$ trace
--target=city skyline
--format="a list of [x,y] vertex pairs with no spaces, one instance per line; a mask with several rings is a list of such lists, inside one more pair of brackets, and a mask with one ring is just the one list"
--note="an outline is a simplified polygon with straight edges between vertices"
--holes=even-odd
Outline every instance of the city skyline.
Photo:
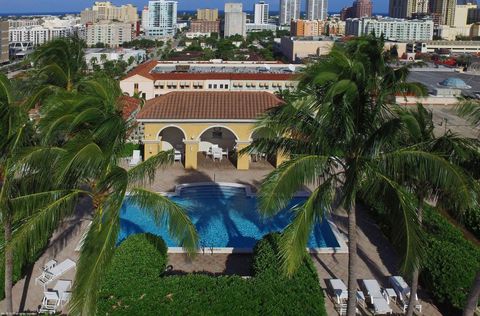
[[[11,13],[34,13],[73,12],[79,12],[87,7],[91,7],[95,1],[89,0],[78,0],[74,2],[68,2],[60,0],[44,0],[40,2],[36,0],[20,0],[15,2],[9,2],[2,4],[2,9],[0,13],[6,14]],[[339,12],[343,7],[352,5],[353,0],[341,0],[337,1],[330,1],[328,9],[329,12]],[[189,0],[178,0],[178,11],[190,10],[194,11],[197,7],[199,1]],[[133,4],[140,10],[148,4],[148,0],[113,0],[112,3],[116,5],[127,4]],[[215,7],[222,11],[225,2],[235,2],[235,0],[214,0],[208,2],[208,6],[202,3],[198,8]],[[373,12],[388,12],[388,1],[382,0],[378,0],[373,3],[374,7]],[[244,11],[252,11],[254,3],[259,2],[254,0],[236,1],[243,3]],[[278,11],[280,1],[276,0],[264,1],[269,4],[272,11]],[[302,12],[306,11],[306,1],[303,0],[301,5]]]

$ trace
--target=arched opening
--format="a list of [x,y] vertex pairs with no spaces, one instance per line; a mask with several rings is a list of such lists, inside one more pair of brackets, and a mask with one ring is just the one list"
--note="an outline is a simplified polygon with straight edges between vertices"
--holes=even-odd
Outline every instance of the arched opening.
[[164,151],[175,149],[175,161],[182,162],[182,164],[184,160],[185,150],[184,138],[186,137],[184,133],[179,127],[173,126],[169,126],[160,131],[159,135],[159,139],[161,139],[161,150]]
[[203,153],[203,157],[207,157],[206,161],[207,165],[210,161],[217,162],[230,162],[234,165],[236,165],[236,156],[235,151],[238,138],[233,131],[225,127],[219,126],[211,127],[202,132],[199,137],[199,152]]

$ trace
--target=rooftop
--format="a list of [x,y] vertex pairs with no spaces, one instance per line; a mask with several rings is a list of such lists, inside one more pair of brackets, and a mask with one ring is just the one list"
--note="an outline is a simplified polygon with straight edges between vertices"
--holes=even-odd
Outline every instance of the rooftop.
[[255,120],[260,115],[266,111],[281,104],[281,100],[272,94],[267,92],[214,92],[196,91],[194,92],[172,92],[147,101],[145,105],[136,118],[140,120],[203,120],[209,119],[216,120]]
[[[414,82],[419,82],[425,85],[430,93],[432,93],[439,88],[444,87],[449,88],[460,89],[464,95],[469,96],[474,96],[474,94],[480,92],[480,76],[471,74],[463,73],[448,72],[436,71],[412,71],[409,76],[409,81]],[[440,85],[441,82],[444,82],[454,84],[456,83],[456,86],[452,86]],[[463,81],[463,86],[458,80]],[[455,79],[451,78],[454,77]]]
[[138,75],[154,80],[187,80],[191,79],[196,80],[215,79],[222,80],[226,79],[239,80],[293,80],[299,69],[303,68],[303,65],[290,65],[273,63],[255,62],[238,62],[234,63],[218,62],[193,62],[189,61],[167,62],[160,62],[153,60],[140,65],[127,74],[123,79]]

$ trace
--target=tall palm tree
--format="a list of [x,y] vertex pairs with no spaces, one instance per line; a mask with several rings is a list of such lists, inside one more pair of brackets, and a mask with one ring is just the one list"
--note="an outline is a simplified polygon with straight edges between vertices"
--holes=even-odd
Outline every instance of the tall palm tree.
[[356,201],[360,195],[369,202],[383,200],[391,217],[397,218],[398,236],[407,236],[401,240],[404,250],[403,271],[411,271],[418,265],[422,250],[421,232],[416,214],[416,197],[396,179],[413,171],[430,180],[435,185],[454,185],[462,189],[466,185],[453,176],[458,170],[444,159],[434,154],[415,148],[398,148],[398,142],[405,127],[395,110],[395,94],[422,94],[426,91],[422,86],[407,82],[408,68],[393,69],[387,63],[383,50],[383,41],[370,36],[349,42],[344,48],[335,47],[326,59],[308,68],[297,92],[282,106],[269,112],[258,125],[269,131],[268,136],[258,138],[244,152],[255,150],[272,154],[280,152],[291,157],[266,177],[259,191],[259,206],[262,213],[269,216],[284,208],[295,193],[305,185],[314,185],[314,190],[304,204],[294,209],[294,218],[284,231],[280,246],[282,265],[287,274],[293,274],[303,257],[303,251],[314,224],[319,222],[331,208],[335,192],[339,192],[341,205],[348,211],[349,258],[347,315],[355,315],[356,307],[357,228],[356,219],[358,205]]
[[26,237],[22,247],[16,248],[11,245],[12,238],[16,235],[18,229],[30,215],[33,209],[49,207],[69,201],[73,202],[74,196],[67,190],[57,190],[48,182],[49,176],[40,176],[39,171],[44,170],[46,165],[41,163],[41,159],[37,159],[37,163],[25,164],[22,159],[25,153],[33,148],[35,144],[35,134],[34,127],[27,114],[27,109],[19,102],[15,98],[10,81],[5,76],[0,74],[0,211],[4,234],[4,242],[2,246],[2,253],[5,258],[5,312],[13,313],[12,294],[14,257],[19,260],[19,264],[23,264],[27,257],[42,247],[41,241],[46,239],[44,235],[52,232],[50,223],[44,223],[41,235],[31,236]]
[[[479,158],[479,151],[478,142],[457,136],[450,132],[446,133],[442,136],[437,138],[434,133],[433,113],[424,108],[422,104],[417,104],[416,108],[407,109],[403,109],[398,112],[400,116],[407,127],[407,131],[403,140],[402,145],[407,146],[413,146],[429,152],[437,154],[460,168],[468,161],[473,158]],[[448,187],[445,193],[445,188],[434,187],[429,183],[428,179],[422,179],[414,173],[410,173],[407,177],[403,176],[403,185],[409,188],[411,192],[417,196],[418,200],[417,213],[419,224],[422,225],[423,219],[423,212],[427,199],[435,199],[437,196],[439,201],[437,206],[444,206],[454,208],[459,210],[469,208],[475,200],[477,193],[472,189],[472,199],[464,200],[449,201],[447,192],[455,189]],[[421,265],[417,265],[412,272],[412,283],[410,296],[406,315],[409,316],[413,315],[416,300],[420,270]],[[468,176],[468,172],[466,169],[462,175],[464,183],[470,183],[474,190],[474,179]]]
[[[478,127],[480,123],[480,102],[477,100],[467,99],[463,99],[459,104],[458,111],[460,115],[465,117],[469,120],[471,124]],[[463,312],[463,316],[473,316],[475,311],[477,307],[480,296],[480,271],[478,271],[466,302],[465,307]]]
[[[120,225],[120,208],[127,198],[137,204],[160,225],[168,224],[170,235],[178,240],[181,245],[191,253],[196,250],[198,237],[194,226],[183,209],[163,195],[147,190],[141,186],[149,180],[153,180],[157,167],[173,162],[173,152],[163,152],[128,170],[120,166],[121,153],[126,141],[129,128],[133,126],[134,122],[125,122],[122,116],[119,100],[122,94],[117,82],[107,78],[96,78],[79,84],[77,92],[63,95],[59,98],[50,99],[48,104],[44,104],[40,129],[44,144],[56,144],[60,147],[55,150],[53,176],[58,182],[78,190],[91,197],[93,204],[93,221],[82,248],[77,270],[72,299],[70,303],[70,313],[74,315],[94,315],[96,300],[101,278],[109,263],[117,242]],[[24,237],[38,231],[41,223],[56,215],[52,208],[38,213],[31,217],[28,225],[24,225],[14,242],[20,244],[24,242]],[[39,148],[30,158],[42,152],[52,152],[52,149]],[[81,190],[86,184],[89,190]]]
[[31,77],[36,78],[41,78],[41,84],[36,89],[30,101],[34,104],[40,100],[62,89],[71,92],[83,77],[87,67],[85,59],[84,49],[85,45],[84,41],[76,37],[70,37],[68,38],[58,38],[43,45],[36,49],[32,56],[33,70]]

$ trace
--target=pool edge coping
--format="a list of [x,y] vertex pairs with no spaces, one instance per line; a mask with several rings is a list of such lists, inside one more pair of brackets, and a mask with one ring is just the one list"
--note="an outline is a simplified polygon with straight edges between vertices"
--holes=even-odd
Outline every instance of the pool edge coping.
[[[169,197],[180,196],[180,193],[183,188],[198,186],[227,186],[239,188],[243,188],[247,196],[251,198],[256,197],[256,193],[253,193],[250,185],[226,182],[199,182],[195,183],[176,184],[175,186],[174,192],[158,192],[158,193]],[[342,233],[340,231],[335,223],[329,219],[326,219],[340,247],[310,248],[305,249],[311,254],[326,254],[341,253],[345,254],[348,253],[348,248],[346,240],[346,236]],[[248,254],[253,253],[253,248],[216,247],[200,247],[197,253],[200,254]],[[188,253],[181,247],[168,247],[168,253],[175,253],[179,254],[184,253]],[[311,196],[309,192],[303,190],[297,192],[293,197],[306,197]]]

